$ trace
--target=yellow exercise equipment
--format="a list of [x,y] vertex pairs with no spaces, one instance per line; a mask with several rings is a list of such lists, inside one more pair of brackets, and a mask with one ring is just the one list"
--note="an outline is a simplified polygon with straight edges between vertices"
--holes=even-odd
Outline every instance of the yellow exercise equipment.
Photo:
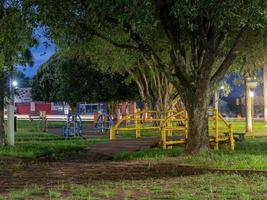
[[[187,139],[188,127],[188,116],[186,110],[183,110],[178,112],[173,110],[159,111],[154,111],[148,110],[140,111],[138,108],[136,112],[137,113],[125,115],[122,119],[117,122],[114,127],[111,127],[110,132],[110,140],[116,140],[116,134],[120,131],[135,131],[135,137],[140,139],[143,130],[150,130],[159,132],[159,145],[164,149],[171,146],[179,144],[185,144]],[[208,111],[210,127],[209,129],[210,143],[213,147],[215,151],[219,149],[219,143],[228,143],[230,150],[234,150],[235,142],[233,135],[233,129],[231,124],[226,121],[223,117],[217,110],[213,109],[209,109]],[[122,124],[127,122],[132,122],[132,127],[121,127]],[[143,124],[148,123],[148,126]],[[220,120],[222,123],[219,124]]]

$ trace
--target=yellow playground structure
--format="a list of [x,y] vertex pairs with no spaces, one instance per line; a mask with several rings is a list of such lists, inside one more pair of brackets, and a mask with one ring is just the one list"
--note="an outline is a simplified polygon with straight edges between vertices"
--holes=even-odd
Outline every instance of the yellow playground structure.
[[[110,128],[110,140],[114,140],[117,138],[121,138],[130,134],[135,133],[135,138],[138,138],[152,136],[159,138],[159,146],[164,149],[171,146],[181,144],[183,145],[186,144],[188,128],[188,118],[186,110],[179,111],[169,110],[161,112],[157,111],[151,111],[147,110],[141,111],[137,109],[136,113],[126,115],[119,120],[114,126]],[[219,150],[219,144],[223,143],[227,143],[230,150],[234,150],[235,142],[233,134],[233,129],[231,124],[226,121],[223,117],[217,110],[213,109],[208,109],[209,123],[209,129],[210,143],[211,147],[215,150]]]

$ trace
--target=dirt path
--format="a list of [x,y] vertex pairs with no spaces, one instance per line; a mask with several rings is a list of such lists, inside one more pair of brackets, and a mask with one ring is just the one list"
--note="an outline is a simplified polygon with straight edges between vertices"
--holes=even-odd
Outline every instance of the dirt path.
[[252,173],[259,173],[267,175],[267,171],[263,171],[235,170],[226,170],[210,169],[191,166],[185,166],[174,163],[166,162],[133,161],[115,162],[110,161],[94,163],[74,162],[69,162],[65,161],[59,162],[42,162],[32,163],[28,161],[16,160],[10,160],[5,162],[1,162],[0,171],[0,193],[4,193],[16,189],[22,189],[36,184],[48,187],[52,187],[63,182],[82,183],[86,184],[92,181],[107,180],[117,181],[124,180],[143,180],[148,178],[193,175],[207,173],[221,172],[222,173],[237,173],[245,175]]

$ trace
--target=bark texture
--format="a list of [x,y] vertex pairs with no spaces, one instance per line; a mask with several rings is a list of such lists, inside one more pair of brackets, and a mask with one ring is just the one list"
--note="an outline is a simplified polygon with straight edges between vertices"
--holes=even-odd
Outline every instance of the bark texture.
[[197,90],[195,91],[188,90],[188,93],[184,98],[185,105],[187,109],[189,121],[189,125],[188,136],[185,151],[185,153],[189,154],[193,154],[206,152],[209,148],[209,144],[208,123],[208,113],[207,113],[209,102],[210,92],[209,88],[204,85],[204,87],[197,88]]

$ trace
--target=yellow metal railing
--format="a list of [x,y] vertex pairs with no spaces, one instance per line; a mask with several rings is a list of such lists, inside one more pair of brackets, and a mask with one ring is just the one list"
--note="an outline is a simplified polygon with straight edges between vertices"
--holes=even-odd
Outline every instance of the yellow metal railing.
[[[161,144],[164,149],[168,146],[174,145],[177,144],[182,144],[186,143],[187,134],[188,130],[188,116],[186,111],[185,110],[168,117],[165,120],[162,124],[161,133]],[[219,142],[228,142],[230,150],[234,150],[234,145],[233,129],[231,124],[226,121],[223,117],[217,110],[213,109],[209,109],[208,112],[212,113],[212,116],[211,116],[213,123],[212,129],[208,129],[211,137],[211,131],[214,131],[214,136],[210,138],[210,142],[215,144],[214,145],[214,150],[218,150],[219,148]],[[221,120],[227,129],[227,136],[220,136],[219,121],[220,120]],[[178,131],[182,132],[183,138],[167,140],[168,136],[172,136],[173,131]],[[177,123],[174,127],[173,122]],[[177,122],[182,122],[182,125],[178,123]]]
[[[136,113],[130,114],[124,116],[118,121],[114,127],[110,128],[110,140],[114,140],[116,137],[116,132],[121,131],[135,131],[135,137],[140,139],[141,135],[141,131],[144,130],[156,130],[160,131],[162,122],[167,118],[165,117],[172,115],[177,112],[173,110],[160,111],[156,111],[148,110],[141,111],[137,109]],[[128,121],[130,121],[134,122],[135,127],[120,127],[121,124]],[[152,126],[141,126],[141,122],[146,123],[150,123],[157,122]],[[157,115],[152,117],[148,118],[145,116],[149,114],[152,115]]]
[[[173,110],[161,111],[153,111],[149,110],[141,111],[138,108],[136,113],[126,115],[116,123],[116,125],[110,129],[110,140],[115,140],[116,136],[116,132],[121,131],[135,131],[135,137],[140,139],[142,130],[156,130],[160,131],[161,137],[161,145],[164,149],[170,146],[177,144],[185,144],[186,142],[188,131],[188,116],[186,110],[178,112]],[[233,135],[233,129],[231,124],[226,121],[223,117],[217,110],[213,109],[209,109],[208,112],[212,114],[208,117],[212,118],[213,126],[209,129],[210,141],[214,146],[214,150],[219,150],[219,142],[228,142],[230,150],[234,150],[235,143]],[[219,126],[219,121],[222,121],[227,130],[227,135],[223,135]],[[120,127],[121,123],[129,121],[134,122],[134,127]],[[150,123],[157,122],[156,124],[148,126],[141,126],[141,122],[146,122]],[[176,139],[172,136],[175,131],[180,133],[180,138]],[[148,114],[155,114],[157,115],[149,118],[143,116]]]
[[[214,150],[218,150],[219,148],[219,142],[228,142],[230,151],[231,150],[234,150],[235,143],[233,135],[233,129],[232,124],[231,124],[225,120],[225,118],[215,109],[210,109],[207,111],[212,113],[212,115],[211,117],[213,121],[213,125],[212,129],[214,132],[214,137],[210,139],[210,142],[214,142]],[[219,123],[220,121],[224,123],[222,124],[226,127],[227,131],[227,135],[222,135],[222,133],[219,127]]]
[[[188,122],[188,118],[186,110],[182,110],[184,111],[181,111],[172,115],[168,116],[162,124],[161,131],[161,142],[162,148],[166,149],[167,146],[169,146],[177,144],[185,143],[186,137],[187,139]],[[167,137],[173,136],[173,131],[182,131],[182,132],[185,137],[185,138],[174,140],[167,140]],[[172,124],[175,123],[175,125]]]

